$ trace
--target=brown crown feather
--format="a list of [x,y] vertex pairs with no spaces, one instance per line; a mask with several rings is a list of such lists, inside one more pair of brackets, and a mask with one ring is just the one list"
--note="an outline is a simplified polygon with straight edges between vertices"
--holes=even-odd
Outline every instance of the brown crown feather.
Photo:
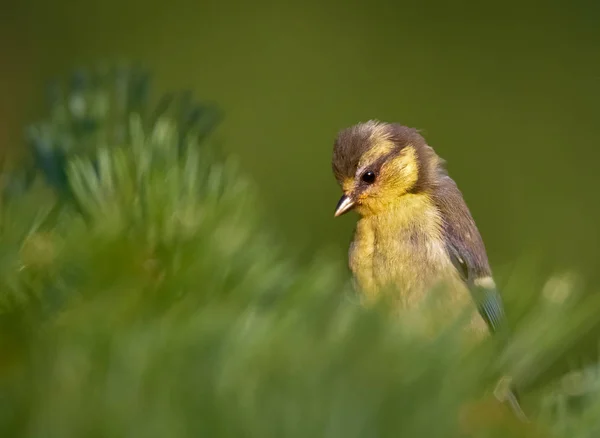
[[395,147],[389,154],[376,161],[375,167],[380,167],[390,156],[399,154],[405,147],[412,146],[416,151],[419,169],[417,181],[410,192],[416,193],[426,190],[436,184],[439,177],[446,174],[443,166],[444,162],[425,141],[419,130],[395,123],[386,123],[372,120],[364,123],[360,123],[340,131],[334,143],[332,169],[337,180],[341,181],[345,178],[354,177],[361,157],[375,144],[378,139],[384,138],[391,141]]

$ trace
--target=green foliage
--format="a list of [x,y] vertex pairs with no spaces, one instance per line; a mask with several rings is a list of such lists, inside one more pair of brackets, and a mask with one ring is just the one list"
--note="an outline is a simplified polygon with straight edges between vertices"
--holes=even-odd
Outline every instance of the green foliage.
[[[297,266],[284,255],[262,225],[256,192],[234,163],[221,157],[206,136],[215,119],[207,116],[190,119],[164,109],[145,114],[146,103],[138,104],[142,80],[134,74],[123,81],[132,85],[127,99],[103,98],[112,88],[87,88],[76,81],[68,97],[54,100],[50,119],[29,130],[38,168],[52,188],[29,176],[19,192],[5,190],[0,217],[0,431],[2,436],[59,437],[101,436],[328,437],[494,437],[521,436],[592,437],[600,429],[600,401],[595,374],[573,375],[570,385],[546,384],[525,399],[533,424],[519,423],[491,394],[499,374],[507,373],[526,386],[598,323],[599,302],[578,297],[572,281],[556,277],[539,297],[534,312],[524,312],[508,345],[499,345],[491,338],[472,348],[464,346],[461,320],[432,336],[426,334],[429,321],[436,317],[434,304],[417,314],[391,314],[384,303],[369,309],[358,305],[339,264],[318,255],[309,266]],[[508,296],[525,295],[517,284],[507,287]],[[578,397],[576,405],[566,394],[566,388]]]

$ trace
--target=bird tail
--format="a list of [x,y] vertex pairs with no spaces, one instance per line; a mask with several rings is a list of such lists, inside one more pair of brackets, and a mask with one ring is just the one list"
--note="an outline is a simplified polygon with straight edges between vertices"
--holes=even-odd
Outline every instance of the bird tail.
[[522,408],[520,404],[518,395],[515,389],[511,378],[507,376],[503,376],[499,381],[494,391],[495,396],[501,403],[507,403],[517,418],[524,422],[529,422],[529,420]]

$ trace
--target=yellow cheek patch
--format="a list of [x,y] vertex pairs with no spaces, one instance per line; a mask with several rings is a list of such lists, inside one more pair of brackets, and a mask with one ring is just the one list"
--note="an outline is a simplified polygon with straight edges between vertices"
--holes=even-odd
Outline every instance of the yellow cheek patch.
[[413,146],[407,146],[402,152],[401,154],[389,160],[384,166],[382,170],[382,175],[386,175],[389,180],[394,182],[394,185],[399,189],[406,189],[417,181],[419,169],[416,152]]

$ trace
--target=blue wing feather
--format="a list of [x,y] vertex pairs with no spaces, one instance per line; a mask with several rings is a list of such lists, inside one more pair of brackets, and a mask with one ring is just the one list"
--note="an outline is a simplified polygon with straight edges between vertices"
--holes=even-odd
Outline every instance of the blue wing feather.
[[[482,276],[477,276],[473,268],[469,266],[467,254],[461,255],[460,251],[456,246],[449,243],[448,247],[450,258],[462,279],[468,287],[471,292],[472,297],[476,304],[479,312],[488,325],[490,331],[495,332],[499,330],[503,322],[505,317],[502,299],[495,286],[478,285],[477,281]],[[482,277],[489,277],[487,275]]]

